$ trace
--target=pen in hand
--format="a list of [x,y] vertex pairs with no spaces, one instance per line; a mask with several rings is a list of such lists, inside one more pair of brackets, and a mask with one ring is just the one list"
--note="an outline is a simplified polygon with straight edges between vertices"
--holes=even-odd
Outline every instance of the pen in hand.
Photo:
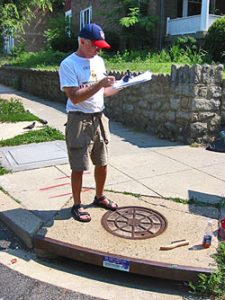
[[[125,88],[126,87],[121,87],[119,88],[115,89],[118,91],[119,91]],[[108,76],[110,75],[104,72],[103,75],[107,77]]]

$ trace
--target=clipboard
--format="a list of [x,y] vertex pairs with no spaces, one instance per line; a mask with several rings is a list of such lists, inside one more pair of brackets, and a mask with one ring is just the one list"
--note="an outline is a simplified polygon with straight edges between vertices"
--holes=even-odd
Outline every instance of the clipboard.
[[114,89],[120,89],[124,88],[138,84],[139,84],[143,83],[152,79],[152,73],[149,71],[147,71],[142,74],[141,74],[130,79],[126,82],[123,81],[123,79],[116,81],[113,86]]

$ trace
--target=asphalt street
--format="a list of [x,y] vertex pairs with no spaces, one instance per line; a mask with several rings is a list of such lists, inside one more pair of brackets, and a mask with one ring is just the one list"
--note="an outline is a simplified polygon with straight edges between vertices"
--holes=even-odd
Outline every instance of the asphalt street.
[[[83,300],[96,300],[101,298],[96,298],[65,289],[49,284],[30,278],[1,264],[0,265],[0,272],[1,276],[0,285],[0,300],[34,300],[32,299],[43,300],[47,299],[50,300],[57,299],[70,300],[74,299]],[[6,251],[10,249],[17,250],[22,249],[26,251],[29,251],[13,233],[0,221],[0,251]]]

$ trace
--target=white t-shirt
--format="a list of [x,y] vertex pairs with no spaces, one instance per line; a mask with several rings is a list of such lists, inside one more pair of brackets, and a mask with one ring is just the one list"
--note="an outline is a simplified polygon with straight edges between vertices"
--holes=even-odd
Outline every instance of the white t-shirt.
[[[80,57],[74,53],[67,57],[61,62],[59,70],[60,83],[60,87],[63,92],[64,87],[78,87],[82,85],[90,85],[100,80],[104,77],[105,69],[105,65],[103,59],[97,55],[89,59]],[[91,97],[84,101],[77,104],[73,104],[69,98],[67,99],[66,110],[67,112],[72,111],[81,111],[85,113],[91,113],[103,111],[104,107],[104,89],[102,88],[95,94]]]

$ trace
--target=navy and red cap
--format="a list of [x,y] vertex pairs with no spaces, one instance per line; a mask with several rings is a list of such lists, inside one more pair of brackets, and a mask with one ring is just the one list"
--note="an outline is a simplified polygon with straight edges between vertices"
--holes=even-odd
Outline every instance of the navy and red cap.
[[105,41],[105,36],[103,31],[101,27],[95,23],[85,24],[84,26],[79,33],[79,37],[87,39],[92,41],[93,44],[99,48],[108,48],[112,47]]

